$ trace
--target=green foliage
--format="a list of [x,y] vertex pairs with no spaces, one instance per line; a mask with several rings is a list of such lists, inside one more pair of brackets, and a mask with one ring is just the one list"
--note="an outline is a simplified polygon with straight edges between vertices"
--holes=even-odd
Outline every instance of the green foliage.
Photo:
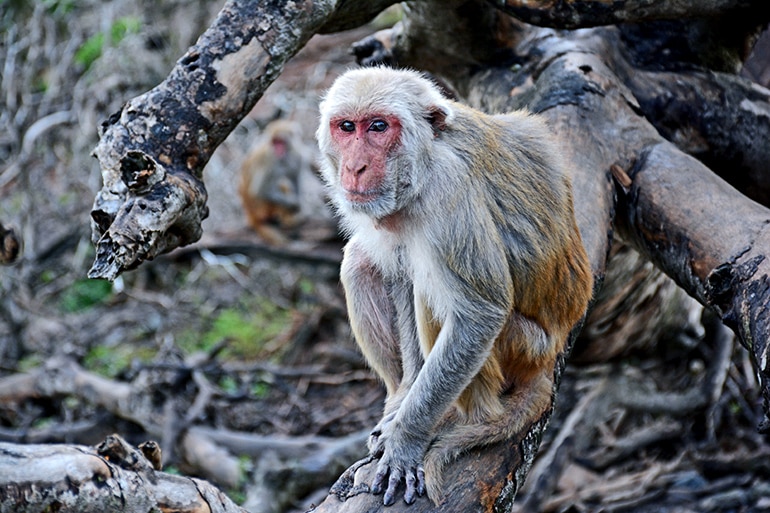
[[29,371],[43,364],[43,360],[42,356],[38,353],[32,353],[18,361],[18,371],[23,372]]
[[106,280],[96,280],[84,278],[76,281],[67,289],[63,292],[60,305],[63,311],[72,313],[82,311],[107,300],[112,295],[112,284]]
[[111,27],[110,32],[112,45],[117,45],[129,34],[138,33],[141,28],[141,20],[135,17],[128,16],[116,20]]
[[253,384],[251,388],[251,392],[254,397],[259,398],[265,398],[268,396],[271,387],[268,383],[260,381]]
[[107,377],[114,377],[129,366],[134,358],[144,362],[150,362],[155,356],[158,350],[150,348],[138,348],[125,345],[115,347],[95,346],[85,356],[83,364],[85,368]]
[[259,358],[264,348],[265,344],[281,334],[291,322],[291,311],[280,307],[276,305],[266,298],[259,298],[254,304],[238,308],[232,307],[221,310],[210,322],[210,328],[203,333],[189,331],[181,335],[178,340],[178,344],[185,352],[192,353],[198,351],[210,351],[214,346],[222,341],[228,342],[222,354],[227,358],[253,360]]
[[138,33],[141,28],[141,22],[138,18],[128,16],[116,20],[109,29],[109,39],[107,39],[108,35],[103,32],[96,33],[89,38],[79,47],[74,56],[75,62],[87,69],[101,56],[106,43],[116,46],[129,34]]
[[164,466],[163,471],[165,473],[176,475],[184,475],[177,467],[173,465],[168,465],[170,466]]
[[400,4],[396,4],[382,11],[370,24],[377,30],[388,28],[393,26],[403,18],[403,8]]
[[74,56],[74,61],[86,69],[88,69],[96,60],[101,55],[104,44],[104,33],[100,32],[89,38],[79,47]]
[[224,376],[219,382],[219,386],[224,392],[232,394],[238,392],[238,384],[236,380],[230,376]]
[[241,505],[245,502],[246,498],[246,492],[239,490],[234,490],[230,489],[227,494],[230,499],[236,504]]
[[48,13],[56,17],[63,17],[75,10],[75,0],[40,0],[45,6]]

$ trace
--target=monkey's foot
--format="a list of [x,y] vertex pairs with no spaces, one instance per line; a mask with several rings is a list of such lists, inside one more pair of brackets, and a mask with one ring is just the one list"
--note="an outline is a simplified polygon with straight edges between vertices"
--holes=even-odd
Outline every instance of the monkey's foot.
[[371,488],[372,493],[379,494],[384,492],[383,503],[387,506],[394,504],[396,499],[396,493],[401,482],[405,482],[404,501],[408,504],[412,504],[416,500],[417,496],[422,496],[426,494],[425,473],[421,464],[412,463],[404,465],[392,463],[388,463],[383,457],[378,466],[377,472],[373,480]]

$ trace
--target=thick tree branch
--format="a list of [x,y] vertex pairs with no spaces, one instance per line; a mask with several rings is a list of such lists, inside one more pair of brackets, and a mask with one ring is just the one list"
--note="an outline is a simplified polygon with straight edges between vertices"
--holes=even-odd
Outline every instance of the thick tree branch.
[[88,276],[113,279],[122,272],[175,247],[196,241],[201,235],[201,221],[208,215],[206,191],[201,180],[203,168],[216,148],[252,107],[280,72],[285,62],[301,48],[309,38],[323,27],[334,30],[361,23],[394,2],[390,0],[360,3],[353,8],[341,0],[294,1],[274,3],[251,0],[232,0],[226,4],[213,24],[177,63],[165,81],[147,93],[131,100],[101,127],[99,143],[94,152],[102,167],[103,187],[96,197],[92,211],[92,238],[97,246],[97,255]]
[[747,196],[770,207],[770,177],[767,172],[767,164],[770,160],[770,145],[757,142],[770,140],[770,91],[735,75],[697,71],[683,72],[662,72],[633,69],[628,72],[627,81],[646,116],[661,134],[688,154],[693,155]]
[[717,312],[724,323],[734,330],[743,344],[750,352],[755,370],[759,376],[766,418],[763,430],[769,430],[767,416],[770,411],[770,370],[767,363],[770,328],[768,313],[770,306],[770,235],[770,210],[747,199],[695,159],[682,153],[669,143],[663,142],[645,149],[629,172],[632,183],[623,196],[619,219],[624,235],[701,303]]
[[505,12],[527,23],[556,28],[572,29],[616,24],[626,22],[637,22],[661,19],[669,19],[717,16],[726,12],[749,7],[753,3],[749,0],[683,0],[660,2],[650,2],[646,0],[624,0],[609,2],[602,0],[565,0],[555,3],[551,0],[486,0]]

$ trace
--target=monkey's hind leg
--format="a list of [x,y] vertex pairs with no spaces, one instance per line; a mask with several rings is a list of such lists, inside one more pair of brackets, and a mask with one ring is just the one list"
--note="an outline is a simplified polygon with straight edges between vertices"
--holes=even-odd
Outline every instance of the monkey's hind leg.
[[503,414],[483,420],[477,420],[477,416],[464,414],[455,408],[444,418],[439,426],[437,435],[431,443],[424,460],[425,479],[428,497],[437,505],[443,501],[443,472],[446,466],[466,451],[512,438],[541,417],[551,406],[553,382],[551,375],[545,372],[540,372],[525,383],[517,384],[515,388],[500,397]]

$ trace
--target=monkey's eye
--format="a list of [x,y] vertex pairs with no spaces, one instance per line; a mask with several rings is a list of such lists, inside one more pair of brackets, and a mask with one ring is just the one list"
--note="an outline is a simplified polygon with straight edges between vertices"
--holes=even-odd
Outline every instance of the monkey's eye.
[[382,120],[374,120],[369,127],[369,131],[376,132],[384,132],[388,127],[388,123]]
[[354,132],[355,130],[355,124],[351,121],[347,120],[343,120],[345,121],[340,122],[339,127],[343,132]]

